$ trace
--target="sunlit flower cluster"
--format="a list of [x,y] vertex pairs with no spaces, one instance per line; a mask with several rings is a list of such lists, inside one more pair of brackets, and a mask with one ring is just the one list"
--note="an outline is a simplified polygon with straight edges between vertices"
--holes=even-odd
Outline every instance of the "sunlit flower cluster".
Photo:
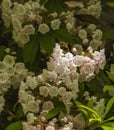
[[[79,82],[85,81],[89,81],[94,78],[94,77],[99,71],[99,70],[104,68],[105,62],[104,50],[99,51],[94,51],[90,49],[88,53],[91,55],[87,55],[87,54],[83,52],[82,55],[74,55],[70,52],[64,53],[59,44],[56,44],[56,46],[48,63],[47,64],[47,69],[44,69],[42,73],[40,75],[36,76],[29,76],[27,77],[25,82],[22,81],[20,86],[18,96],[19,94],[19,103],[22,105],[24,113],[30,112],[35,113],[39,113],[39,116],[46,116],[51,109],[55,108],[55,103],[52,101],[57,98],[58,102],[63,102],[65,106],[67,111],[68,116],[71,110],[71,106],[73,105],[71,100],[73,99],[73,100],[77,99],[79,90],[78,85]],[[82,115],[80,114],[75,117],[69,117],[67,118],[77,126],[74,127],[80,128],[84,128],[85,126],[85,121]],[[104,108],[104,100],[100,100],[98,103],[95,98],[94,101],[96,104],[93,108],[98,111],[102,116],[102,112],[104,111],[100,111],[103,106]],[[36,130],[36,126],[31,126],[33,125],[26,123],[23,124],[23,129],[26,129],[25,130],[29,127],[35,127]],[[89,96],[87,100],[91,100]],[[51,127],[50,125],[45,128],[52,127],[52,125]],[[79,119],[83,120],[81,123]],[[63,117],[65,116],[63,113]],[[58,116],[61,116],[61,112],[60,115]],[[54,126],[53,129],[55,129]]]

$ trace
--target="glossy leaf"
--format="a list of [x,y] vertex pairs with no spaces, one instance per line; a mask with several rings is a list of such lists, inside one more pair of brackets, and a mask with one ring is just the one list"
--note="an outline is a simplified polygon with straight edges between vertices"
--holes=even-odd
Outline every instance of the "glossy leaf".
[[109,121],[114,120],[114,116],[113,116],[109,118],[104,121],[105,122]]
[[58,108],[53,108],[53,109],[49,111],[49,112],[46,116],[47,121],[48,120],[56,116],[60,111],[60,109]]
[[48,10],[50,12],[55,12],[59,13],[63,11],[65,11],[66,7],[65,9],[65,5],[64,2],[69,0],[48,0],[46,4],[45,5],[45,6]]
[[104,117],[107,115],[111,108],[114,103],[114,97],[112,97],[108,102],[105,109]]
[[114,130],[114,122],[109,122],[104,124],[100,127],[103,128],[103,130]]
[[90,108],[86,106],[79,103],[80,102],[75,101],[75,103],[79,109],[82,109],[80,108],[85,109],[91,112],[95,117],[95,118],[99,118],[101,121],[101,118],[99,114],[97,112]]
[[25,63],[30,63],[31,65],[34,61],[39,47],[38,38],[38,36],[36,35],[33,37],[32,37],[31,41],[26,44],[25,45],[23,49],[23,59]]
[[55,47],[55,38],[54,38],[52,33],[50,32],[46,34],[45,35],[41,34],[38,35],[38,40],[40,44],[41,49],[44,49],[46,52],[51,53],[52,52],[54,47]]
[[108,74],[109,79],[113,81],[114,83],[114,76],[108,71],[106,71],[107,76]]
[[65,29],[63,28],[58,29],[60,30],[55,31],[55,33],[54,33],[56,38],[61,41],[68,42],[66,43],[73,44],[73,38],[71,34]]
[[7,127],[6,128],[5,130],[21,130],[22,128],[22,121],[17,121],[11,124]]
[[114,86],[110,85],[106,85],[105,87],[104,85],[103,92],[105,92],[113,88],[114,88]]

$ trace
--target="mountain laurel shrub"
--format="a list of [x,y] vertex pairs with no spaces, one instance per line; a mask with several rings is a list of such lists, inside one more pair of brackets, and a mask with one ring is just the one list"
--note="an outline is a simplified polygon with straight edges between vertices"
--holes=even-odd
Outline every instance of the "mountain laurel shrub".
[[114,130],[114,64],[107,63],[103,36],[103,32],[101,29],[102,23],[99,19],[102,9],[100,0],[76,0],[78,1],[63,0],[2,0],[1,4],[0,33],[0,107],[0,129],[3,130],[102,130]]

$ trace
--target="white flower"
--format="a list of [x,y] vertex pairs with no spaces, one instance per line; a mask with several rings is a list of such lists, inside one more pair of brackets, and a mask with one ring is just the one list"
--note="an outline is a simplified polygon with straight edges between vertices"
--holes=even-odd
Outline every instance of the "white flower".
[[55,130],[55,127],[51,126],[48,126],[44,129],[47,130]]
[[79,36],[82,40],[83,39],[87,38],[87,31],[83,29],[79,30]]
[[50,86],[52,87],[49,87],[49,95],[52,97],[57,97],[58,93],[58,88],[54,86]]
[[34,77],[28,76],[26,80],[27,87],[28,85],[31,89],[35,89],[37,87],[38,83],[36,80],[36,77]]
[[96,29],[93,33],[92,37],[93,37],[94,40],[96,40],[100,41],[102,38],[103,33],[100,29]]
[[85,127],[85,123],[86,123],[84,118],[82,114],[81,113],[79,114],[72,118],[74,119],[72,121],[74,126],[75,127],[79,129],[80,128],[84,128]]
[[13,56],[7,55],[6,55],[3,60],[3,63],[7,66],[13,66],[15,64],[15,60]]
[[47,34],[45,33],[49,32],[49,30],[50,30],[48,25],[44,23],[43,23],[39,25],[38,30],[40,32],[43,34]]
[[6,27],[9,27],[11,23],[11,19],[9,15],[5,13],[2,13],[2,18]]
[[90,24],[87,26],[87,30],[91,32],[95,30],[96,29],[96,25],[94,24]]
[[59,93],[58,91],[59,95],[61,95],[62,97],[63,93],[67,92],[66,91],[66,88],[62,87],[60,87],[59,89]]
[[54,108],[54,104],[50,101],[45,101],[47,102],[44,102],[42,109],[45,110],[49,111]]
[[21,23],[18,19],[16,15],[12,14],[11,16],[11,20],[13,27],[14,30],[19,31],[17,30],[21,29]]
[[23,4],[20,4],[18,3],[14,6],[13,11],[17,16],[21,15],[21,16],[25,14],[26,13],[26,9]]
[[58,19],[53,19],[55,20],[51,21],[51,26],[53,30],[58,30],[60,27],[61,21]]
[[30,124],[34,123],[34,121],[36,118],[33,113],[30,113],[30,111],[27,115],[27,120],[28,124]]
[[32,24],[28,24],[30,25],[25,25],[24,28],[25,33],[27,33],[29,35],[33,35],[35,33],[35,29]]
[[63,93],[62,97],[62,101],[65,103],[71,102],[70,101],[72,98],[73,97],[72,92],[68,91],[70,92],[67,92]]
[[42,96],[47,97],[49,92],[48,91],[48,87],[46,86],[41,86],[39,89],[39,94]]
[[62,130],[71,130],[70,127],[63,127]]
[[28,72],[27,71],[26,67],[25,69],[25,64],[21,62],[19,62],[15,64],[15,67],[16,73],[20,74]]
[[93,64],[90,63],[86,63],[81,67],[80,72],[82,74],[89,74],[94,72],[94,68]]
[[1,6],[4,11],[8,10],[11,6],[12,4],[11,0],[3,0],[1,4]]

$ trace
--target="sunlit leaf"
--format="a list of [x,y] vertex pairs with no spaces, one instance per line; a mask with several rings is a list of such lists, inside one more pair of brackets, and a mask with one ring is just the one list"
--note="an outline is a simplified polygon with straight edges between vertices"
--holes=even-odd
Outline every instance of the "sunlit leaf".
[[87,110],[93,113],[95,117],[95,118],[99,118],[100,122],[101,121],[101,117],[100,116],[97,112],[90,108],[86,106],[79,103],[80,102],[75,101],[75,103],[80,110],[82,108]]
[[114,86],[110,85],[106,85],[105,87],[104,85],[103,92],[105,92],[113,88],[114,88]]
[[105,120],[105,122],[109,121],[114,120],[114,116],[111,117]]
[[104,117],[107,115],[111,108],[114,103],[114,97],[112,97],[108,102],[105,109]]
[[103,128],[103,130],[114,130],[114,122],[107,122],[109,123],[105,123],[100,127]]
[[114,8],[114,2],[110,1],[111,2],[107,2],[107,5],[113,8]]
[[107,76],[108,74],[109,79],[113,81],[114,83],[114,76],[108,71],[106,71]]

